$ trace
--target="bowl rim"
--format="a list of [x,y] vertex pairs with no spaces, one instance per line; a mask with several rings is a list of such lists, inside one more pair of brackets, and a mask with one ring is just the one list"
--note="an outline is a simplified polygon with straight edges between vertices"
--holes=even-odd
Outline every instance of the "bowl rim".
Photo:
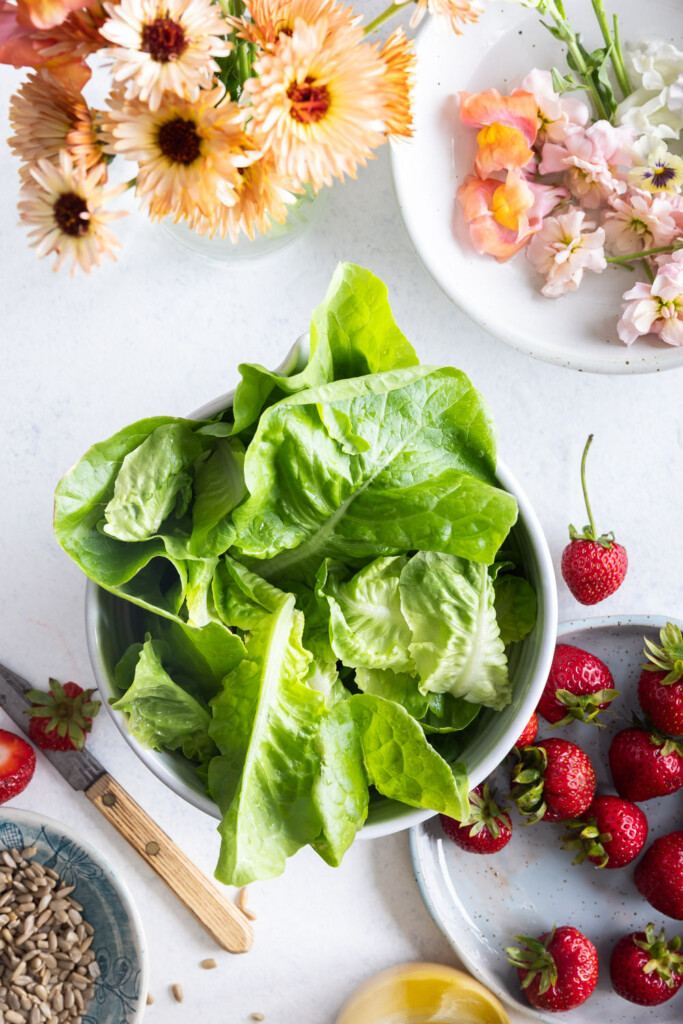
[[78,845],[106,874],[119,895],[126,914],[131,923],[136,942],[136,950],[139,958],[140,970],[140,988],[135,1009],[135,1014],[129,1024],[140,1024],[144,1015],[149,984],[149,976],[150,968],[147,941],[140,913],[127,884],[104,855],[78,831],[51,817],[35,811],[5,806],[0,809],[0,818],[8,818],[18,823],[24,822],[28,825],[50,828]]
[[[508,753],[538,703],[549,672],[555,645],[558,617],[558,599],[555,573],[549,548],[539,519],[517,479],[502,460],[497,460],[496,477],[503,487],[517,499],[519,513],[517,523],[523,522],[535,554],[543,600],[544,616],[538,652],[534,686],[529,689],[514,721],[480,766],[473,786],[484,780]],[[218,820],[220,816],[217,805],[205,794],[192,789],[159,758],[156,751],[142,747],[128,729],[123,715],[115,713],[108,701],[109,689],[102,667],[98,642],[95,610],[99,586],[88,579],[85,596],[85,621],[88,652],[98,688],[105,698],[104,703],[118,730],[131,748],[153,774],[176,794],[198,809]],[[416,826],[434,816],[437,812],[405,806],[406,811],[387,820],[364,825],[358,834],[357,839],[373,839]],[[232,403],[235,393],[234,389],[202,405],[187,418],[194,419],[210,418],[223,411]],[[299,365],[306,354],[308,336],[305,332],[297,338],[278,370]]]

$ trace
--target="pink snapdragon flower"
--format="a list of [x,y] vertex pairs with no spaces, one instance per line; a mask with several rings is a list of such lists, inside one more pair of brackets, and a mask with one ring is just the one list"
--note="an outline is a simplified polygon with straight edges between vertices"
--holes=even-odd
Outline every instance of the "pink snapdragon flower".
[[623,314],[617,325],[618,336],[626,345],[630,345],[639,337],[654,333],[671,346],[683,346],[683,259],[676,253],[667,257],[667,262],[660,266],[657,275],[652,283],[640,282],[624,294]]
[[538,108],[539,127],[538,142],[547,142],[562,143],[569,132],[582,128],[589,120],[589,110],[587,105],[578,99],[561,97],[553,88],[551,71],[535,68],[521,81],[519,89],[512,93],[513,97],[519,91],[530,93],[535,97]]
[[605,214],[603,222],[607,247],[616,255],[639,252],[653,248],[670,245],[678,235],[681,229],[681,216],[680,203],[673,203],[673,198],[665,194],[654,195],[636,190],[632,190],[622,197],[614,195],[609,198],[608,203],[611,208]]
[[527,250],[528,259],[540,273],[546,275],[546,282],[541,291],[546,297],[556,298],[579,288],[585,269],[600,273],[607,265],[604,253],[605,232],[590,221],[585,221],[584,211],[573,208],[564,213],[546,218],[540,230],[533,237]]
[[628,187],[623,178],[624,171],[632,165],[632,153],[633,135],[631,129],[613,126],[608,122],[603,120],[594,123],[586,130],[576,129],[567,134],[562,145],[550,141],[544,145],[539,169],[542,174],[566,172],[565,182],[570,191],[586,208],[597,209],[612,193],[624,194]]
[[509,172],[505,182],[490,178],[482,179],[475,175],[468,175],[458,190],[457,197],[469,227],[472,242],[478,253],[492,255],[500,262],[505,262],[525,245],[531,236],[541,228],[544,219],[567,195],[566,189],[529,182],[517,168]]

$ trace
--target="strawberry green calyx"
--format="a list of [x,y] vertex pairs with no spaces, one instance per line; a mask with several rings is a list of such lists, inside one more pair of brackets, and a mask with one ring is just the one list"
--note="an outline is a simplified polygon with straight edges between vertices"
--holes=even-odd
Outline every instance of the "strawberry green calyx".
[[644,652],[649,661],[641,667],[646,671],[667,673],[665,678],[661,680],[661,685],[670,685],[683,678],[683,635],[680,628],[672,623],[668,623],[660,632],[661,647],[647,638],[644,638],[645,645]]
[[612,840],[612,833],[599,833],[596,817],[585,821],[578,819],[569,820],[565,824],[574,831],[567,832],[563,837],[562,849],[578,851],[571,864],[576,865],[583,863],[588,857],[600,857],[600,863],[594,864],[598,868],[605,868],[609,861],[609,855],[605,849],[604,844]]
[[473,838],[486,828],[495,839],[501,835],[501,825],[509,828],[509,821],[498,805],[495,799],[495,794],[490,791],[489,782],[484,785],[482,794],[474,791],[470,795],[470,813],[468,819],[461,824],[470,827],[469,833]]
[[542,819],[547,809],[543,794],[544,788],[544,777],[547,764],[547,755],[545,749],[540,746],[529,746],[522,749],[519,753],[519,760],[513,767],[511,797],[515,802],[520,813],[529,819],[523,824],[528,825],[536,823]]
[[637,714],[633,713],[632,718],[632,727],[648,733],[651,743],[660,749],[660,753],[662,757],[666,757],[675,752],[683,758],[683,741],[663,734],[655,729],[646,715],[645,721],[641,720]]
[[581,695],[576,695],[565,689],[559,689],[555,691],[555,698],[567,708],[567,714],[560,720],[552,725],[553,729],[570,723],[575,720],[595,724],[600,728],[604,727],[604,723],[598,719],[600,711],[604,710],[603,705],[611,703],[620,693],[615,689],[607,688],[589,694]]
[[655,971],[668,987],[674,987],[677,976],[683,974],[683,957],[679,952],[681,945],[681,938],[676,936],[668,941],[663,927],[658,936],[655,936],[654,923],[649,923],[646,928],[646,941],[633,939],[634,945],[646,952],[650,958],[643,968],[644,974],[649,974]]
[[590,525],[585,526],[582,531],[578,531],[573,525],[569,525],[569,532],[570,540],[586,540],[594,542],[606,549],[611,549],[615,542],[615,536],[613,532],[606,534],[598,535],[588,496],[585,471],[587,455],[593,440],[592,433],[588,438],[583,452],[581,464],[581,478],[583,494]]
[[75,748],[79,750],[83,749],[86,734],[91,730],[91,719],[95,717],[99,711],[102,702],[92,699],[94,689],[82,691],[76,695],[68,695],[61,684],[55,679],[50,678],[49,683],[49,691],[30,690],[26,695],[33,706],[26,712],[33,717],[50,719],[44,731],[48,733],[56,730],[61,739],[68,736]]
[[558,975],[556,963],[549,949],[555,934],[555,926],[544,941],[530,936],[515,936],[516,941],[522,945],[518,947],[507,947],[508,960],[517,968],[526,972],[521,984],[522,989],[527,988],[536,976],[540,974],[539,987],[539,994],[544,994],[549,988],[557,983]]

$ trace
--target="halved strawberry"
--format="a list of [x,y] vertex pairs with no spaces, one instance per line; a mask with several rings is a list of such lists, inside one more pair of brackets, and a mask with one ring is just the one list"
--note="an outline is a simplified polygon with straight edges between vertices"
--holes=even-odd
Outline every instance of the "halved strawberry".
[[7,730],[0,729],[0,805],[22,792],[26,787],[33,776],[36,762],[35,752],[28,742],[21,737]]

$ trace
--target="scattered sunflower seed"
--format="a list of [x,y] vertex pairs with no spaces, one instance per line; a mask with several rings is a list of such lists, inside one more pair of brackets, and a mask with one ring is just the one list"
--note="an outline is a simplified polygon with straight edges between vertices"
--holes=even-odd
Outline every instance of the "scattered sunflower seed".
[[214,969],[217,967],[217,963],[215,959],[211,958],[207,958],[200,962],[200,967],[206,970]]
[[183,1001],[183,990],[181,985],[175,982],[171,987],[172,994],[177,1002],[180,1003]]
[[250,1019],[253,1021],[265,1021],[265,1015],[259,1012],[255,1012],[250,1015]]
[[154,1003],[154,999],[150,992],[148,993],[146,997],[146,1005],[151,1005]]

